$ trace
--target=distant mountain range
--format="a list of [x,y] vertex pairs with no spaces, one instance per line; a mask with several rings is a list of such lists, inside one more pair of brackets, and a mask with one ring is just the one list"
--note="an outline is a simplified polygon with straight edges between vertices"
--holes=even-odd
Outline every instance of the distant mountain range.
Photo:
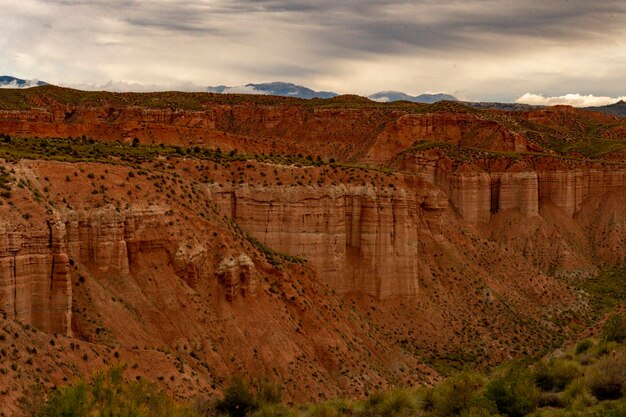
[[[205,91],[212,93],[233,94],[261,94],[309,99],[319,98],[324,99],[336,97],[338,93],[327,91],[316,91],[301,85],[283,82],[270,82],[268,83],[251,83],[241,86],[227,86],[223,85],[206,87]],[[396,91],[382,91],[367,96],[368,99],[379,102],[390,102],[405,101],[419,103],[433,103],[441,101],[459,101],[456,97],[444,93],[412,95]],[[487,108],[511,111],[519,111],[543,108],[543,106],[514,103],[482,102],[470,102],[462,101],[461,103],[470,107],[483,109]],[[30,80],[21,79],[11,76],[0,76],[0,88],[28,88],[49,85],[48,83],[34,79]],[[610,105],[584,108],[585,110],[596,111],[619,116],[626,117],[626,102],[622,100]]]
[[222,85],[214,87],[207,87],[206,92],[216,93],[249,94],[262,94],[292,97],[307,99],[320,98],[331,98],[337,96],[337,93],[325,91],[315,91],[303,86],[290,83],[280,82],[265,83],[255,84],[251,83],[244,86],[237,86],[231,87]]
[[520,103],[512,103],[490,102],[468,102],[464,101],[461,103],[472,108],[483,109],[493,109],[507,111],[524,111],[540,109],[544,108],[547,106],[537,105],[532,105]]
[[[207,87],[207,92],[218,93],[249,94],[264,94],[282,96],[294,97],[306,99],[319,98],[330,98],[338,96],[338,93],[326,91],[315,91],[303,86],[290,83],[280,82],[270,82],[272,83],[248,84],[241,86],[226,86],[222,85],[214,87]],[[450,95],[441,93],[437,94],[423,94],[416,96],[412,96],[402,92],[392,91],[383,91],[367,96],[371,100],[381,102],[392,102],[404,100],[405,101],[423,103],[432,103],[444,100],[457,101],[456,98]]]
[[595,107],[589,107],[585,108],[586,110],[597,111],[609,114],[620,116],[626,116],[626,103],[624,100],[620,100],[620,101],[610,105]]
[[406,101],[420,103],[433,103],[446,100],[449,101],[459,101],[455,97],[444,93],[430,94],[421,94],[416,96],[412,96],[402,92],[392,91],[383,91],[367,96],[371,100],[381,102],[385,102]]
[[46,85],[48,85],[47,83],[42,81],[36,80],[25,80],[10,76],[0,76],[0,88],[28,88]]

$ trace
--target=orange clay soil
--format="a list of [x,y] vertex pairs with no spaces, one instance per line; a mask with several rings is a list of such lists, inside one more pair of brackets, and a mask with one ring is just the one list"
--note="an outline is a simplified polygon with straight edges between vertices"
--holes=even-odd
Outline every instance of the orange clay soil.
[[[252,155],[240,161],[210,161],[188,156],[159,158],[136,165],[119,161],[81,162],[24,159],[1,162],[11,191],[1,193],[0,218],[0,410],[11,415],[34,385],[57,386],[114,361],[127,363],[127,378],[148,378],[182,400],[218,393],[231,375],[265,376],[285,384],[288,399],[297,402],[341,396],[357,397],[395,385],[431,384],[453,367],[494,364],[507,358],[540,353],[576,333],[588,304],[567,282],[589,276],[602,268],[623,264],[626,254],[626,173],[623,157],[603,162],[557,155],[549,145],[569,132],[590,136],[591,122],[611,126],[621,120],[562,107],[518,114],[468,109],[456,104],[383,106],[355,98],[310,101],[204,95],[111,95],[50,88],[0,94],[0,133],[30,137],[77,137],[183,145],[198,144]],[[348,164],[281,164],[275,159],[255,160],[253,153],[296,153],[340,160]],[[560,123],[562,117],[581,123]]]

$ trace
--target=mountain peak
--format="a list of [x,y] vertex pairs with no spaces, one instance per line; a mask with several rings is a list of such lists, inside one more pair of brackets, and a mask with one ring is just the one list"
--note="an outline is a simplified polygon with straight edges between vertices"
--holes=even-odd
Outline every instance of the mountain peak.
[[0,76],[0,88],[28,88],[40,86],[48,85],[48,83],[34,79],[32,80],[27,80],[18,78],[11,76],[3,75],[5,76]]
[[406,101],[420,103],[434,103],[440,101],[459,101],[454,96],[443,93],[439,93],[433,94],[427,93],[414,96],[409,95],[403,92],[393,91],[381,91],[368,96],[371,100],[376,101],[383,102]]
[[626,117],[626,103],[623,99],[612,104],[603,106],[586,107],[585,110],[597,111],[605,113],[622,117]]
[[306,87],[288,82],[275,81],[266,83],[249,83],[243,86],[228,86],[222,85],[214,87],[207,87],[208,92],[225,94],[229,93],[236,94],[262,94],[310,99],[315,98],[331,98],[337,96],[337,93],[326,91],[315,91]]

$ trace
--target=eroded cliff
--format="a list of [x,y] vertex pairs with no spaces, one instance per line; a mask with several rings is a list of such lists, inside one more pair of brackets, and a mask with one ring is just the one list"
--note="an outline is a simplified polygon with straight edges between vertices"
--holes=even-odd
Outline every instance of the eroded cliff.
[[[297,401],[340,395],[358,396],[399,382],[414,385],[436,380],[439,372],[462,359],[482,366],[514,355],[537,354],[576,330],[570,323],[585,315],[585,300],[561,278],[591,276],[602,268],[623,264],[626,254],[626,171],[618,146],[602,147],[608,134],[613,142],[621,130],[619,119],[560,108],[516,114],[473,110],[451,103],[429,106],[402,104],[386,106],[352,98],[306,103],[289,99],[164,94],[146,95],[84,95],[55,88],[24,93],[25,101],[8,103],[0,96],[0,153],[4,158],[0,175],[0,308],[4,327],[46,354],[11,352],[17,364],[45,368],[51,384],[117,358],[131,363],[135,376],[148,376],[180,398],[217,391],[231,374],[266,375],[287,382],[288,397]],[[554,141],[583,137],[609,157],[584,158],[579,142],[574,155],[559,153]],[[19,367],[0,376],[12,389],[4,403],[15,405],[21,388],[37,380]],[[86,137],[82,139],[18,140],[5,136]],[[110,147],[91,145],[90,139],[106,141]]]
[[445,196],[426,182],[421,181],[412,188],[381,188],[355,185],[286,187],[276,186],[259,187],[236,186],[229,189],[213,186],[211,193],[218,206],[263,243],[281,252],[307,259],[330,286],[340,294],[363,293],[382,298],[393,296],[416,296],[419,288],[420,234],[423,230],[434,231],[426,225],[440,222],[441,212],[448,206]]

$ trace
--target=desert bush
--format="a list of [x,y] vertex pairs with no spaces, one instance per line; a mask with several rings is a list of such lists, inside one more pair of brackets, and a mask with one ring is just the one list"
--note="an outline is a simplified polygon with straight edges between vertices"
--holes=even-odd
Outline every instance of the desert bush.
[[297,417],[297,412],[283,404],[273,403],[271,404],[265,404],[260,406],[252,415],[254,417]]
[[123,366],[113,366],[95,374],[92,382],[77,380],[70,386],[60,387],[36,414],[41,417],[63,417],[67,416],[78,417],[104,416],[163,417],[194,417],[198,415],[190,408],[181,406],[172,401],[165,393],[157,389],[155,385],[143,380],[128,382],[123,381]]
[[535,372],[535,380],[538,387],[545,392],[559,392],[564,390],[569,383],[580,375],[577,363],[571,360],[559,359],[553,359],[548,362],[549,363],[541,362],[537,365]]
[[412,415],[417,408],[417,404],[416,397],[408,391],[400,389],[395,389],[387,392],[376,393],[367,398],[364,404],[360,414],[365,417],[399,417]]
[[537,402],[537,406],[541,408],[543,407],[562,408],[566,405],[565,404],[562,398],[559,394],[552,392],[542,392],[538,394]]
[[484,385],[484,381],[482,377],[478,375],[470,373],[464,373],[449,379],[428,393],[425,402],[425,408],[432,410],[433,415],[440,417],[447,417],[458,416],[470,413],[473,415],[480,415],[483,411],[489,414],[495,412],[495,404],[485,398],[480,396],[480,392]]
[[260,405],[266,405],[278,404],[282,402],[283,394],[284,387],[277,383],[271,381],[267,379],[261,379],[256,381],[255,382],[255,398],[256,402]]
[[578,355],[585,353],[594,345],[593,341],[590,339],[585,339],[578,343],[574,352]]
[[332,403],[327,402],[313,405],[307,408],[306,413],[305,411],[305,416],[310,417],[338,417],[342,416],[341,410]]
[[487,386],[485,396],[496,404],[498,411],[503,415],[510,417],[522,417],[531,412],[536,408],[538,397],[538,391],[531,373],[525,368],[515,365],[507,370],[500,376],[493,379]]
[[603,329],[602,334],[602,340],[606,342],[613,342],[622,343],[626,342],[626,314],[619,314],[611,317],[606,323]]
[[254,411],[259,407],[247,382],[239,377],[233,377],[228,386],[224,392],[224,398],[218,401],[216,405],[217,411],[221,413],[226,414],[232,417],[245,417],[247,413]]
[[584,409],[597,403],[597,399],[592,394],[586,382],[585,378],[581,377],[571,382],[563,394],[562,398],[564,403],[568,408],[573,410]]
[[599,400],[609,400],[621,398],[626,390],[626,353],[623,351],[615,351],[608,355],[598,360],[591,368],[587,376],[587,383],[592,394]]

